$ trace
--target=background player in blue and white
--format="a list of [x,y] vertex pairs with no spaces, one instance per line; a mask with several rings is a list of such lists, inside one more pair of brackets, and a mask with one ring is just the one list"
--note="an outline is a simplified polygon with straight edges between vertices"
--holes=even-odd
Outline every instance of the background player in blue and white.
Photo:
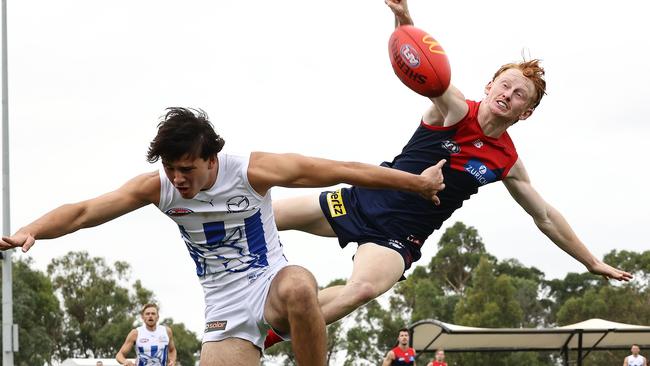
[[444,161],[416,175],[396,170],[364,164],[305,157],[297,154],[279,154],[256,152],[244,157],[220,153],[225,141],[216,134],[204,112],[172,107],[159,125],[157,134],[150,145],[148,156],[150,163],[162,159],[163,170],[140,175],[130,180],[117,190],[89,200],[61,206],[0,241],[0,250],[19,247],[25,252],[31,248],[36,240],[59,237],[83,228],[96,226],[149,204],[154,204],[177,224],[182,238],[196,266],[196,273],[204,289],[206,306],[206,324],[201,355],[201,366],[226,365],[258,365],[265,332],[271,327],[281,334],[291,336],[297,363],[301,365],[324,365],[326,361],[326,335],[324,319],[317,300],[317,285],[312,275],[304,268],[288,265],[282,253],[271,205],[270,189],[274,186],[295,187],[319,187],[345,183],[368,187],[410,190],[438,204],[437,192],[444,187],[440,168]]
[[645,357],[641,355],[640,354],[640,348],[637,344],[633,344],[631,347],[631,355],[625,357],[623,366],[647,366],[647,361]]
[[[166,326],[158,323],[159,319],[159,309],[156,304],[150,303],[144,305],[141,311],[142,325],[130,331],[124,343],[116,355],[117,362],[126,366],[174,366],[177,356],[176,348],[174,343],[172,329]],[[126,358],[135,344],[136,358],[135,364]]]

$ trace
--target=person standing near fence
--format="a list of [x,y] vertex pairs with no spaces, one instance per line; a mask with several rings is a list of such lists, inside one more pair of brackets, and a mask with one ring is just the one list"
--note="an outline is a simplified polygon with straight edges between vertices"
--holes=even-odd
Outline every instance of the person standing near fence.
[[409,342],[410,336],[409,332],[407,328],[401,328],[399,332],[397,340],[397,346],[388,352],[381,366],[415,366],[415,350],[409,347]]
[[624,361],[623,366],[647,366],[647,361],[645,357],[641,355],[640,354],[640,348],[637,344],[633,344],[631,347],[631,352],[632,354],[626,357],[625,357]]

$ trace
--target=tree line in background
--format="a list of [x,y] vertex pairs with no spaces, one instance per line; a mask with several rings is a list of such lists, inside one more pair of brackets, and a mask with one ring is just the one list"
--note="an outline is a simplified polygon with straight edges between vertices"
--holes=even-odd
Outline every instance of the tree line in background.
[[[408,277],[397,285],[385,306],[374,300],[342,321],[328,326],[328,358],[347,365],[378,365],[388,350],[394,346],[399,329],[420,320],[431,319],[468,326],[483,327],[549,327],[566,325],[595,317],[625,323],[650,324],[649,290],[650,250],[642,253],[613,250],[604,257],[606,262],[635,274],[635,280],[625,284],[612,283],[588,273],[569,273],[562,279],[547,280],[543,272],[534,267],[526,267],[514,259],[499,260],[488,252],[476,229],[458,222],[444,232],[438,244],[438,251],[427,266],[416,266]],[[30,260],[15,260],[13,268],[14,320],[19,326],[20,352],[15,355],[15,365],[20,366],[44,365],[74,357],[113,358],[128,333],[140,321],[139,311],[143,304],[156,301],[155,296],[138,281],[131,281],[129,263],[119,261],[109,265],[103,258],[92,257],[86,252],[72,252],[49,263],[46,273],[32,269]],[[449,365],[527,365],[531,366],[556,365],[557,355],[534,352],[516,353],[454,353],[448,355]],[[179,362],[185,366],[194,365],[201,345],[197,335],[169,317],[161,321],[173,329]],[[587,365],[602,366],[622,363],[626,351],[590,353]],[[281,343],[266,351],[272,358],[287,365],[295,364],[290,343]],[[430,359],[425,356],[417,362],[426,365]],[[327,285],[342,284],[345,280],[337,280]],[[522,240],[521,249],[527,245]]]
[[[484,244],[476,229],[458,222],[445,231],[438,243],[438,251],[428,264],[415,267],[406,279],[396,285],[385,306],[374,300],[351,315],[351,319],[328,326],[329,356],[348,366],[380,364],[386,353],[395,346],[398,329],[424,319],[433,319],[466,326],[495,328],[502,327],[553,327],[571,324],[592,318],[601,318],[613,321],[634,324],[650,324],[650,292],[649,288],[650,252],[611,251],[603,258],[607,263],[633,273],[636,278],[628,283],[616,283],[588,273],[569,273],[562,279],[546,279],[544,273],[537,268],[525,266],[515,259],[500,260],[487,252]],[[536,366],[557,365],[559,354],[534,352],[492,353],[468,353],[449,353],[446,358],[450,366],[490,365],[509,366],[521,365]],[[594,366],[622,364],[626,351],[600,351],[590,353],[584,364]],[[286,365],[295,365],[290,343],[282,343],[267,350]],[[418,357],[418,364],[425,365],[434,357],[430,354]],[[523,240],[517,250],[525,250],[527,243]],[[344,283],[341,279],[332,284]],[[557,256],[566,255],[558,251]]]
[[[103,258],[89,256],[88,252],[71,252],[64,256],[51,261],[45,273],[31,268],[31,259],[13,261],[13,285],[14,321],[19,327],[19,352],[15,354],[14,364],[18,366],[50,365],[56,361],[60,362],[68,358],[114,358],[130,330],[140,323],[140,310],[144,304],[157,301],[151,291],[143,287],[139,280],[132,282],[129,277],[130,267],[128,263],[119,261],[109,265]],[[165,318],[160,322],[171,327],[178,352],[177,359],[184,366],[193,366],[201,343],[196,334],[186,329],[184,324],[174,322],[172,318]],[[134,349],[129,357],[135,357]]]

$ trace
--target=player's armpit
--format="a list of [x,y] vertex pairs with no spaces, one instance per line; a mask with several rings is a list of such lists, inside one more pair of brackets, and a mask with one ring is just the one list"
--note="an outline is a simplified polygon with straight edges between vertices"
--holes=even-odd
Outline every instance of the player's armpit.
[[[433,114],[425,114],[422,120],[426,123],[434,125],[452,126],[462,120],[467,115],[469,108],[467,104],[466,99],[462,92],[453,85],[450,85],[448,89],[439,97],[434,98],[430,98],[436,110],[430,109],[426,112],[430,112]],[[425,117],[433,118],[431,122],[439,122],[437,123],[430,123]]]

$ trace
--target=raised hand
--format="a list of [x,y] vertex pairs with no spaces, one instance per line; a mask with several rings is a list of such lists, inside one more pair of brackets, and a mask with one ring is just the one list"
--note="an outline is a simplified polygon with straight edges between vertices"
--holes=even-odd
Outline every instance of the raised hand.
[[413,23],[411,19],[407,4],[407,0],[384,0],[385,4],[391,9],[395,16],[397,22],[396,26],[403,25],[412,25]]
[[599,261],[590,268],[588,269],[591,273],[603,276],[606,280],[613,279],[620,281],[628,281],[633,278],[632,274],[613,267],[601,261]]

